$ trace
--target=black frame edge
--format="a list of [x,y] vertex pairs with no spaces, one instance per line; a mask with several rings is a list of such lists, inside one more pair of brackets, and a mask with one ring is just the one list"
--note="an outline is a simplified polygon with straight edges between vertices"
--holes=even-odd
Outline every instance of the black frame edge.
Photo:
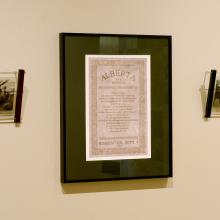
[[24,77],[25,71],[23,69],[19,69],[18,72],[18,78],[17,89],[16,102],[15,111],[14,122],[16,123],[20,123],[21,121],[21,111],[22,101],[23,91]]
[[95,36],[102,36],[100,35],[107,36],[120,36],[124,37],[128,36],[128,37],[132,36],[139,37],[145,37],[152,38],[150,37],[157,38],[172,38],[172,36],[170,35],[156,35],[140,34],[127,34],[113,33],[115,34],[109,33],[79,33],[81,32],[77,33],[63,32],[59,34],[63,36],[63,37],[68,36],[84,36],[88,35]]
[[169,36],[169,139],[170,143],[169,150],[169,177],[173,177],[173,125],[172,114],[173,116],[172,107],[172,36]]
[[165,178],[167,179],[173,176],[167,175],[159,175],[157,176],[144,176],[128,177],[119,178],[115,179],[117,178],[100,179],[84,179],[80,180],[82,179],[72,180],[67,180],[64,182],[62,182],[63,184],[74,183],[91,182],[102,182],[113,181],[117,181],[134,180],[141,180],[146,179],[144,180],[151,179]]
[[66,161],[66,157],[65,138],[65,34],[61,33],[60,33],[59,37],[59,41],[60,59],[60,175],[62,184],[67,182],[66,177],[66,165],[65,167]]

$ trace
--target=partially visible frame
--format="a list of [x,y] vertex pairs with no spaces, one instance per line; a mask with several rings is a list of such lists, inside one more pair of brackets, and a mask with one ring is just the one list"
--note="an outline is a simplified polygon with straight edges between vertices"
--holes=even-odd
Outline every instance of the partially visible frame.
[[18,72],[0,72],[0,123],[6,123],[10,122],[19,123],[21,122],[21,107],[22,105],[23,87],[25,70],[19,69]]
[[[172,36],[138,35],[103,34],[60,33],[60,90],[61,112],[61,182],[101,181],[110,180],[146,178],[172,177],[172,49]],[[141,142],[145,147],[138,148]]]

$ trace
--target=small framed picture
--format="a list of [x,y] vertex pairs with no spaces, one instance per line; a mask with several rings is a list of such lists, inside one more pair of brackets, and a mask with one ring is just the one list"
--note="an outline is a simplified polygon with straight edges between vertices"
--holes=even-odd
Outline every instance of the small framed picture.
[[60,93],[61,125],[61,183],[88,181],[101,181],[146,178],[172,177],[172,58],[172,36],[142,35],[100,34],[75,33],[60,33]]
[[0,120],[9,120],[14,118],[15,110],[16,99],[17,81],[16,73],[0,73]]
[[[213,106],[217,108],[220,108],[220,78],[219,74],[217,74],[216,79],[214,94]],[[218,112],[220,112],[219,110]]]
[[23,83],[24,71],[22,70],[17,71],[19,72],[0,72],[0,122],[20,122],[21,105],[23,89]]

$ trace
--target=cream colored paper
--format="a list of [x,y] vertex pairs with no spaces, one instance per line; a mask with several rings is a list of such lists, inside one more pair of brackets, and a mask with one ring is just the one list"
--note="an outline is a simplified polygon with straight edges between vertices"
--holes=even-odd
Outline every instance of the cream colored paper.
[[132,159],[151,158],[151,121],[150,110],[151,106],[150,91],[150,55],[86,55],[86,160],[111,160]]

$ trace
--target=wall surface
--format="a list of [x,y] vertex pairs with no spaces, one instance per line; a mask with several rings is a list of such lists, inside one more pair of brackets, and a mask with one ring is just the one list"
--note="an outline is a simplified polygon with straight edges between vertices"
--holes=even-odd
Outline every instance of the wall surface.
[[[135,0],[113,0],[109,1],[99,0],[88,1],[84,0],[6,0],[0,0],[0,71],[13,71],[23,67],[27,73],[25,77],[25,94],[23,106],[23,120],[20,127],[16,127],[12,124],[0,124],[1,143],[0,152],[0,220],[58,220],[62,219],[99,220],[103,219],[108,220],[116,219],[137,220],[151,219],[156,220],[180,220],[184,219],[195,220],[220,220],[219,205],[220,187],[219,133],[220,123],[219,119],[203,120],[201,98],[199,90],[203,80],[204,73],[212,68],[220,69],[220,31],[219,27],[220,15],[219,11],[220,2],[216,0],[203,1],[199,0]],[[129,34],[160,34],[173,36],[173,126],[174,178],[167,180],[142,180],[93,183],[71,184],[64,186],[60,185],[59,124],[59,47],[58,32],[124,33]]]

